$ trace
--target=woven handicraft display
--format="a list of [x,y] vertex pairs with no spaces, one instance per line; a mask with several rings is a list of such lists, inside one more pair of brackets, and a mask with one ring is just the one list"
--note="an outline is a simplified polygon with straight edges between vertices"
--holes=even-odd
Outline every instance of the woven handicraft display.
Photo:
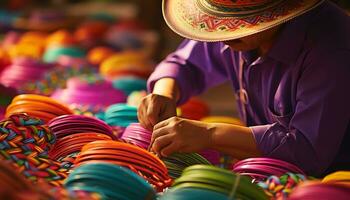
[[7,160],[11,161],[18,171],[28,179],[35,182],[41,179],[45,180],[54,185],[61,185],[63,180],[66,176],[66,171],[60,168],[60,164],[48,158],[48,151],[55,142],[55,137],[44,124],[42,120],[35,118],[33,118],[25,114],[15,114],[0,122],[0,160]]

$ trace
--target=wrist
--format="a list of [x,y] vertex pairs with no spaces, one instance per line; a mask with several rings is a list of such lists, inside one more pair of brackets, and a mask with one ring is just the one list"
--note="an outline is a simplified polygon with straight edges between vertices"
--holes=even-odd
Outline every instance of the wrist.
[[207,148],[212,149],[214,149],[216,145],[215,142],[215,134],[217,130],[218,126],[217,128],[216,124],[212,123],[207,123],[206,128],[207,136],[208,140],[207,144]]
[[211,131],[211,140],[210,145],[211,143],[211,149],[217,150],[221,151],[223,148],[230,149],[234,152],[248,152],[252,155],[260,155],[257,146],[255,139],[252,132],[250,128],[236,125],[219,123],[211,123],[210,127]]
[[179,99],[180,95],[179,94],[179,89],[175,79],[171,78],[162,78],[155,83],[152,93],[155,94],[167,97],[175,101],[175,104]]

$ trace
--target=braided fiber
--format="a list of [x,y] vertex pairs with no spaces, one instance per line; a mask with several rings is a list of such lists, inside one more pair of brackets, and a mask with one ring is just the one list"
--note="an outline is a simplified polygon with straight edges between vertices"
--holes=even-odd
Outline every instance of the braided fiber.
[[299,174],[287,173],[279,177],[275,176],[271,176],[264,182],[259,182],[258,185],[264,189],[266,194],[273,200],[286,200],[295,187],[306,180],[306,176]]
[[0,162],[0,199],[3,200],[58,200],[97,200],[101,199],[99,195],[95,193],[91,193],[83,191],[69,191],[61,187],[57,187],[50,185],[46,182],[40,181],[33,186],[30,181],[27,180],[16,171],[14,170],[10,160]]
[[15,114],[0,122],[0,159],[11,161],[21,174],[30,180],[36,182],[40,179],[43,179],[54,185],[61,185],[63,180],[66,176],[66,170],[61,168],[59,163],[48,158],[48,152],[51,147],[56,141],[55,135],[50,132],[40,119],[30,117],[25,114]]
[[74,162],[76,158],[80,152],[76,152],[71,154],[70,154],[67,156],[58,158],[58,161],[62,164],[60,164],[62,169],[63,168],[67,170],[68,171],[69,171],[74,168]]

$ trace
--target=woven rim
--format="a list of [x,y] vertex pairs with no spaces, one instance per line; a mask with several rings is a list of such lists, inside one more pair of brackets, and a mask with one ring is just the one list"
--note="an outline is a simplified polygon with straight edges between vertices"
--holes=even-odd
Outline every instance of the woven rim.
[[168,26],[175,32],[183,37],[195,40],[211,42],[232,40],[251,35],[272,28],[307,12],[321,4],[325,0],[302,0],[298,1],[292,0],[287,0],[274,6],[259,12],[259,15],[236,16],[232,15],[229,17],[210,12],[201,8],[201,0],[163,0],[163,15]]

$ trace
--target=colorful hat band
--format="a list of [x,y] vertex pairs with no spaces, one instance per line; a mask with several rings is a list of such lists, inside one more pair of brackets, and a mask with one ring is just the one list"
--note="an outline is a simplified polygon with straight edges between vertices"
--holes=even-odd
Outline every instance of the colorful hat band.
[[235,5],[234,3],[228,5],[222,4],[220,4],[214,1],[210,0],[197,0],[198,6],[201,9],[205,12],[216,16],[225,17],[234,17],[238,18],[252,16],[256,14],[258,14],[264,11],[272,8],[276,8],[278,6],[283,2],[285,2],[285,0],[266,1],[262,3],[252,3],[247,5],[243,5],[239,3]]

